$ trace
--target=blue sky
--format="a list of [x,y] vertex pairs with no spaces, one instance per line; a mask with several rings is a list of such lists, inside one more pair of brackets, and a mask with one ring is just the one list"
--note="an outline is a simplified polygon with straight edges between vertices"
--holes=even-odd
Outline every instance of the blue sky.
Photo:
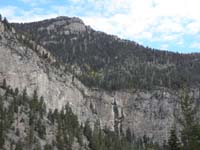
[[97,30],[116,35],[122,38],[133,40],[145,46],[146,46],[158,49],[184,53],[200,52],[200,1],[198,0],[0,0],[0,12],[2,15],[7,17],[10,22],[27,22],[34,21],[61,16],[74,16],[79,17],[88,25]]

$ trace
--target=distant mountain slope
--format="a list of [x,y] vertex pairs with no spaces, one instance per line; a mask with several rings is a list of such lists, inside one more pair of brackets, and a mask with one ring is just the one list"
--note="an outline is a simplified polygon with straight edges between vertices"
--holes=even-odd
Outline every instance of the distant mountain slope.
[[164,51],[160,51],[144,47],[134,42],[120,39],[117,37],[102,32],[98,32],[85,25],[79,18],[58,17],[56,18],[37,22],[21,24],[12,24],[18,32],[25,34],[26,36],[42,45],[56,57],[58,61],[64,63],[67,70],[69,70],[73,73],[86,85],[90,87],[96,87],[111,90],[134,88],[151,89],[158,86],[176,89],[181,87],[184,85],[195,86],[200,84],[200,54],[181,54]]
[[[40,27],[35,28],[28,25],[27,29],[31,29],[31,32],[24,32],[25,29],[19,30],[23,25],[19,25],[15,30],[8,22],[0,21],[0,84],[3,88],[0,92],[2,96],[3,103],[8,104],[4,96],[5,91],[10,91],[10,104],[14,101],[11,88],[21,90],[26,89],[28,96],[32,95],[33,91],[37,90],[38,96],[44,96],[44,101],[48,109],[60,109],[68,103],[75,115],[77,115],[79,123],[87,125],[88,119],[91,126],[98,122],[101,128],[106,128],[106,132],[110,133],[107,129],[116,133],[122,137],[128,132],[136,141],[140,143],[138,150],[143,146],[147,149],[145,144],[154,143],[161,145],[167,141],[171,130],[175,125],[179,131],[179,117],[182,113],[180,104],[181,98],[181,90],[173,90],[168,88],[179,88],[187,83],[194,87],[199,84],[199,54],[182,55],[178,54],[147,49],[133,42],[122,40],[113,36],[103,33],[94,31],[82,23],[79,19],[75,18],[61,17],[44,21],[44,23],[49,22],[48,27],[43,25]],[[200,97],[200,92],[199,87],[193,88],[187,87],[195,101],[194,105],[199,111]],[[75,77],[69,72],[73,73],[86,84],[92,87],[97,87],[116,91],[89,88],[85,86]],[[84,42],[87,48],[83,49],[83,45],[78,47],[84,38],[83,33],[88,33],[88,41]],[[113,146],[121,150],[119,146],[120,141],[114,142],[109,136],[105,141],[109,139]],[[61,32],[68,34],[69,38],[63,38],[64,42],[59,39]],[[39,30],[45,30],[46,35],[38,34]],[[65,42],[70,44],[65,46],[65,48],[61,49]],[[5,89],[4,79],[6,81],[8,90]],[[43,38],[33,38],[33,34]],[[12,136],[14,131],[6,132]],[[88,49],[88,44],[94,47]],[[58,50],[55,46],[62,46]],[[24,107],[19,104],[20,108],[24,109]],[[82,40],[76,40],[82,36]],[[61,48],[60,55],[57,53]],[[128,89],[129,90],[116,90],[119,89]],[[134,143],[133,139],[128,140]],[[50,40],[55,38],[56,36],[57,40]],[[145,91],[143,88],[150,89]],[[72,48],[68,48],[71,44]],[[12,140],[7,141],[12,143]],[[23,113],[19,114],[24,116]]]

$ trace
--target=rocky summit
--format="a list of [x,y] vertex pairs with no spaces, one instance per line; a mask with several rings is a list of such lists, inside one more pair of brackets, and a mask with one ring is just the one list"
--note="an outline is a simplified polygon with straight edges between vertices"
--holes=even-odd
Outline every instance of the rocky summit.
[[[95,146],[99,144],[103,150],[110,148],[117,149],[105,142],[109,139],[125,145],[123,150],[140,150],[149,148],[156,149],[165,149],[170,135],[170,131],[176,126],[177,133],[183,128],[179,120],[184,116],[181,102],[183,98],[183,89],[188,88],[188,97],[194,100],[192,105],[199,114],[200,94],[199,86],[200,80],[200,54],[182,54],[156,50],[140,45],[135,42],[118,38],[118,37],[94,30],[90,27],[85,25],[81,19],[61,16],[56,18],[30,23],[9,23],[5,20],[0,21],[0,81],[1,85],[0,94],[2,111],[1,116],[5,110],[13,110],[8,106],[14,106],[16,98],[24,101],[19,101],[18,109],[11,114],[13,120],[2,134],[6,137],[0,137],[2,148],[7,149],[13,148],[30,149],[65,149],[82,150],[86,149],[99,150]],[[102,143],[94,142],[97,127],[100,135]],[[37,114],[30,124],[30,119],[33,112]],[[44,127],[46,131],[44,135],[39,134]],[[27,96],[27,100],[22,96],[26,90]],[[44,104],[38,102],[41,96]],[[72,126],[66,126],[70,122],[74,123]],[[45,105],[45,108],[39,106],[39,104]],[[44,114],[38,110],[45,110]],[[44,118],[40,118],[41,114],[43,114]],[[198,121],[198,115],[194,116]],[[43,125],[38,127],[37,123]],[[52,118],[56,120],[54,124]],[[94,132],[91,136],[89,132]],[[68,138],[72,136],[74,140]],[[88,124],[91,128],[89,131]],[[73,130],[73,125],[76,130]]]

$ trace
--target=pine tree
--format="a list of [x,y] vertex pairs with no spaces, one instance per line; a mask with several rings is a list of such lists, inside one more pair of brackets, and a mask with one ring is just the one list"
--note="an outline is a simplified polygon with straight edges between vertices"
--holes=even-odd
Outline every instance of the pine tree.
[[50,145],[46,144],[44,147],[44,150],[52,150],[54,148]]
[[6,79],[3,79],[3,83],[2,88],[5,89],[7,88],[7,84]]
[[39,110],[40,116],[43,120],[43,117],[46,113],[46,105],[44,101],[44,97],[42,96],[40,97],[39,106],[40,107]]
[[16,96],[19,94],[19,89],[17,88],[15,88],[15,92],[14,92]]
[[36,101],[38,101],[38,97],[37,90],[34,90],[33,96],[33,100]]
[[27,148],[28,149],[32,149],[32,147],[34,144],[34,131],[33,127],[29,127],[31,128],[29,129],[27,135],[26,140],[27,146],[26,144]]
[[173,128],[170,132],[170,136],[168,142],[168,150],[181,150],[181,145],[179,140],[176,134],[176,130],[174,129]]
[[4,130],[5,132],[4,125],[4,118],[5,120],[4,115],[3,100],[1,96],[0,97],[0,149],[3,149],[4,144],[5,140],[4,139]]
[[101,140],[99,139],[102,139],[102,136],[100,128],[100,122],[97,120],[95,123],[93,132],[92,137],[91,144],[91,148],[95,150],[101,150],[101,145],[102,147],[101,143]]
[[198,122],[195,118],[195,117],[197,114],[196,107],[195,109],[194,99],[190,97],[188,93],[189,93],[188,90],[184,90],[181,98],[181,102],[182,118],[180,119],[179,120],[183,128],[181,132],[181,137],[183,144],[184,150],[197,150],[200,146],[200,125]]
[[38,119],[36,127],[37,129],[38,135],[41,139],[45,139],[46,135],[46,127],[43,123],[41,119],[39,117],[39,121]]
[[3,22],[7,28],[8,29],[10,29],[10,25],[6,17],[4,17]]
[[27,95],[27,91],[28,90],[24,89],[22,95],[22,99],[23,101],[27,101],[28,99]]
[[129,127],[128,127],[126,131],[126,137],[127,141],[131,143],[133,139],[131,131]]
[[0,149],[3,149],[4,143],[5,142],[4,137],[4,127],[2,119],[0,122]]
[[88,119],[85,123],[84,130],[83,129],[84,134],[88,140],[89,141],[91,141],[92,137],[92,129],[90,128],[90,124]]
[[15,150],[22,150],[23,149],[23,145],[21,141],[18,141],[16,145]]

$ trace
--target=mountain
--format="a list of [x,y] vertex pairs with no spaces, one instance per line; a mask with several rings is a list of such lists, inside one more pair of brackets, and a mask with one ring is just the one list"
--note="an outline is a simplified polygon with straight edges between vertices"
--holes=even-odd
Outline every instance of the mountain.
[[57,18],[30,23],[20,24],[13,24],[17,32],[24,34],[30,39],[35,41],[50,51],[53,56],[57,59],[59,63],[64,63],[67,69],[71,72],[81,81],[87,86],[109,90],[115,90],[135,88],[138,89],[151,89],[157,87],[166,87],[172,89],[178,89],[184,86],[182,85],[195,86],[199,86],[200,76],[199,77],[200,69],[200,54],[181,54],[147,48],[134,42],[120,39],[120,38],[102,32],[98,32],[87,26],[78,18],[58,17]]
[[[103,138],[111,139],[118,142],[113,142],[110,149],[122,146],[127,142],[124,138],[128,139],[133,143],[138,143],[135,149],[144,149],[153,146],[158,147],[163,145],[168,140],[171,128],[175,125],[178,127],[177,132],[181,129],[178,116],[182,116],[181,95],[182,87],[188,87],[190,96],[194,98],[194,104],[199,110],[200,95],[199,88],[200,54],[181,54],[164,51],[160,51],[146,48],[132,41],[124,40],[102,32],[98,32],[87,26],[78,18],[60,17],[37,22],[21,24],[10,24],[5,21],[0,21],[0,80],[1,86],[0,93],[4,103],[3,107],[10,106],[13,102],[15,97],[12,89],[19,89],[19,96],[25,89],[30,100],[35,90],[38,96],[43,96],[47,112],[54,111],[62,112],[67,104],[77,118],[78,124],[77,129],[81,128],[81,123],[85,128],[89,124],[94,132],[97,126],[102,130],[97,133],[103,135]],[[84,133],[83,138],[85,142],[85,149],[99,150],[98,148],[94,148],[91,143],[95,145],[105,145],[98,141],[104,141],[97,138],[96,142],[92,142],[91,137]],[[28,110],[23,113],[19,113],[19,117],[30,118],[29,114],[33,105],[27,100],[27,108],[23,108],[20,103],[19,107]],[[39,143],[44,145],[48,141],[42,139],[37,135],[39,131],[34,128],[35,138],[39,140]],[[53,126],[45,115],[43,120],[45,127],[48,123],[47,130]],[[71,142],[72,145],[79,143],[76,149],[84,149],[79,142]],[[4,96],[7,90],[11,99],[8,102]],[[74,133],[71,135],[75,141],[79,138]],[[13,131],[9,130],[5,135],[14,135]],[[26,135],[25,131],[19,128],[20,132]],[[15,142],[19,139],[17,135],[16,139],[11,139]],[[63,124],[70,123],[71,120]],[[27,125],[29,130],[31,126]],[[45,138],[49,138],[48,134]]]

